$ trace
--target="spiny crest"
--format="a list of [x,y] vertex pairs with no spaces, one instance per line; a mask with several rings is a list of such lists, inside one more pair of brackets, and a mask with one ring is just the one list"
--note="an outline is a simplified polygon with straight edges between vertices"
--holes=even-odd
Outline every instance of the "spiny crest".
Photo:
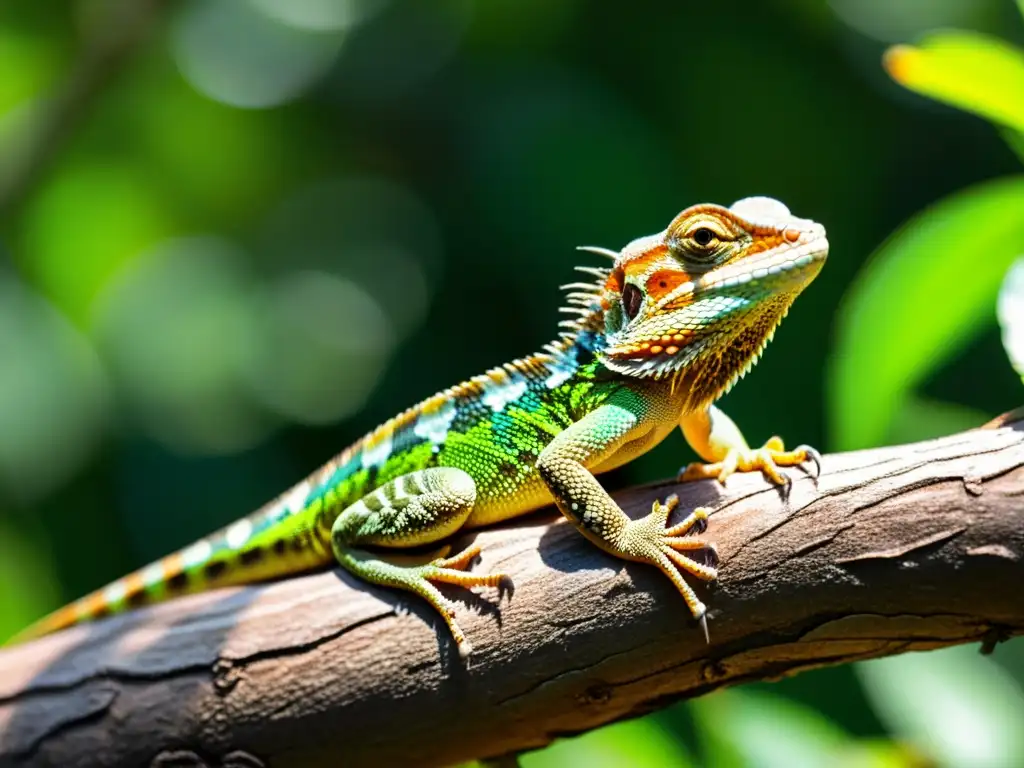
[[[545,346],[543,351],[557,358],[563,358],[575,347],[581,347],[593,353],[603,346],[604,336],[604,314],[607,307],[605,288],[611,269],[606,267],[576,266],[575,270],[593,277],[592,282],[572,282],[559,287],[566,292],[564,305],[559,308],[559,312],[571,316],[559,322],[559,339]],[[580,246],[577,250],[587,251],[615,259],[619,255],[611,250],[594,246]]]

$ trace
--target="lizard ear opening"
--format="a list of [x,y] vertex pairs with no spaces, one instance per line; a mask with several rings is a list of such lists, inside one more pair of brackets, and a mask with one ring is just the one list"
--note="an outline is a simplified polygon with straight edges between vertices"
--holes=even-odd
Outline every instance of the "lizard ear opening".
[[629,320],[633,320],[639,313],[643,300],[643,295],[640,289],[636,286],[630,283],[626,283],[622,291],[622,305],[624,313]]

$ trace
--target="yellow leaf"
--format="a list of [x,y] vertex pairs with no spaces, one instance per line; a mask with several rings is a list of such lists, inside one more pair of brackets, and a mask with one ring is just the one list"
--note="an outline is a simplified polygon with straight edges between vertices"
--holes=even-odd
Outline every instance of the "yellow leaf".
[[993,122],[1024,131],[1024,51],[997,38],[976,33],[949,31],[929,35],[917,46],[899,45],[889,48],[883,56],[883,65],[893,79],[908,89],[981,116]]

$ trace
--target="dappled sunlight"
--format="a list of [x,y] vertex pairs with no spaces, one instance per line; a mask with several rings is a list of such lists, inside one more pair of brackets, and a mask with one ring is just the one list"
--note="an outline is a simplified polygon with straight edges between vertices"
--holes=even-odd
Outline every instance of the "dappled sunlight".
[[1003,4],[997,0],[903,0],[896,2],[889,0],[828,0],[828,5],[837,17],[865,36],[887,43],[896,43],[914,39],[920,34],[937,28],[952,27],[972,27],[977,24],[983,24],[994,16]]
[[1008,271],[1000,290],[997,306],[997,313],[1002,332],[1002,341],[1010,362],[1016,372],[1024,378],[1024,258],[1019,258]]
[[173,239],[142,255],[110,282],[98,300],[94,316],[94,333],[104,361],[109,365],[120,393],[138,425],[153,436],[181,450],[238,451],[264,436],[269,423],[242,395],[243,374],[258,351],[250,300],[253,284],[244,256],[236,246],[215,237]]
[[[449,386],[556,339],[562,285],[581,278],[573,270],[606,263],[575,245],[620,248],[691,204],[769,195],[827,227],[831,257],[749,377],[728,394],[724,406],[756,445],[773,434],[831,451],[923,439],[970,428],[1023,402],[1024,322],[1024,0],[831,0],[796,3],[655,3],[644,9],[572,0],[188,0],[178,3],[0,2],[0,635],[256,508],[400,411]],[[527,753],[522,765],[920,766],[1024,764],[1024,641],[1017,639],[983,659],[975,646],[803,673],[791,679],[716,693]],[[604,477],[615,488],[670,477],[695,458],[676,430],[662,448]],[[458,414],[435,406],[420,432],[443,435]],[[111,646],[112,659],[141,650]]]
[[978,653],[977,648],[961,646],[925,653],[913,653],[856,664],[856,668],[868,696],[885,723],[896,734],[920,746],[939,765],[952,767],[997,768],[1024,763],[1024,690],[990,659]]
[[347,29],[365,21],[378,13],[388,4],[389,0],[290,0],[286,3],[275,0],[248,0],[268,17],[290,26],[311,31],[339,31]]
[[192,0],[183,5],[175,22],[171,40],[175,60],[183,75],[195,88],[209,97],[233,106],[245,108],[265,108],[279,105],[297,98],[315,83],[331,64],[344,42],[344,29],[313,33],[282,24],[263,14],[259,8],[248,0]]
[[110,400],[107,380],[99,360],[88,340],[45,300],[7,272],[0,271],[0,348],[4,362],[0,367],[0,493],[25,503],[34,503],[66,481],[84,464],[99,445],[108,422]]
[[349,280],[318,272],[300,272],[283,277],[265,289],[255,305],[253,316],[259,332],[259,354],[252,360],[247,372],[248,388],[265,407],[280,416],[305,424],[325,424],[350,415],[364,405],[393,353],[397,339],[392,324],[381,308],[364,289]]

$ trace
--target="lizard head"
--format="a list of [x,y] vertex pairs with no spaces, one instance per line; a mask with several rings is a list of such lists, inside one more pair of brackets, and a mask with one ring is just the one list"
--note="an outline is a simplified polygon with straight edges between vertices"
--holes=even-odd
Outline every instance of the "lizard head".
[[604,283],[601,295],[605,342],[599,357],[609,369],[628,376],[681,381],[696,405],[709,402],[732,386],[756,361],[797,295],[810,283],[821,269],[829,249],[823,226],[812,221],[794,217],[782,203],[768,197],[750,197],[726,207],[709,204],[696,205],[681,212],[663,232],[635,240],[620,251]]

